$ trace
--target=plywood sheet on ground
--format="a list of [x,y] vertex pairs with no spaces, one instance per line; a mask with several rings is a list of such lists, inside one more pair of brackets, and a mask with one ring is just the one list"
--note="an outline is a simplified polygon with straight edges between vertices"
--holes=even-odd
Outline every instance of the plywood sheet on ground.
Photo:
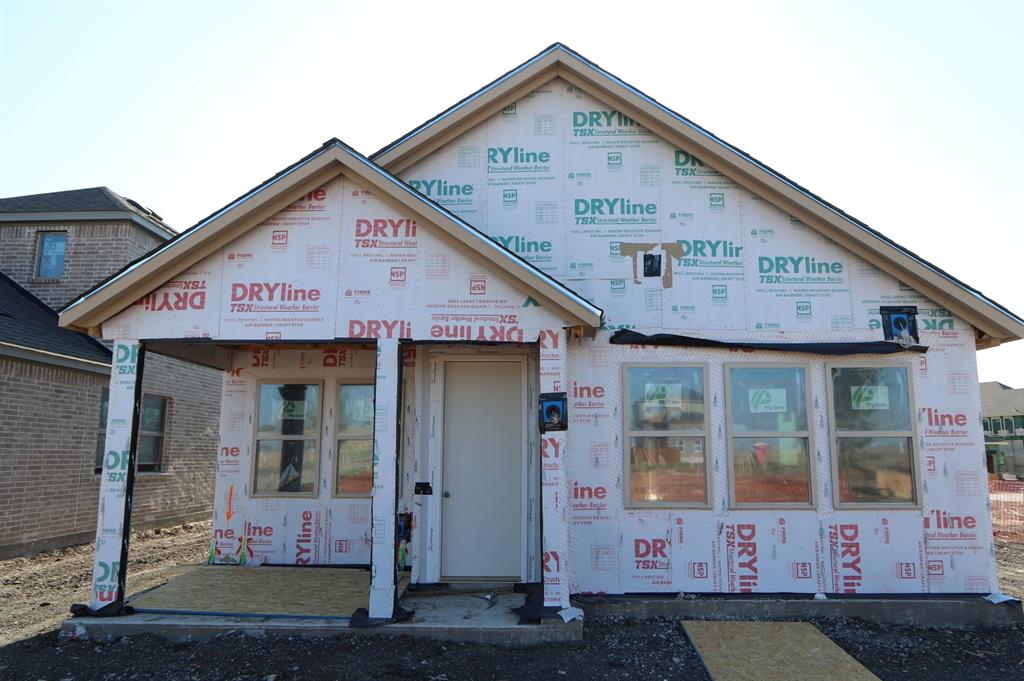
[[[278,567],[202,566],[186,570],[166,583],[130,598],[129,604],[139,610],[221,614],[333,617],[349,617],[356,609],[368,607],[370,572],[360,569]],[[399,595],[408,583],[408,577],[402,576],[399,585]]]
[[842,679],[846,681],[880,681],[877,677],[809,623],[786,622],[689,621],[684,623],[685,630],[714,681],[820,681],[824,679]]

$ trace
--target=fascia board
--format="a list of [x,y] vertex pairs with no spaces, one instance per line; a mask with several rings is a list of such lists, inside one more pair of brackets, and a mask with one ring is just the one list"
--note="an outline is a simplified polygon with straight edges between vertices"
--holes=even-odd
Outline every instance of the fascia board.
[[109,375],[112,365],[104,363],[18,345],[0,341],[0,356],[19,360],[56,366],[105,375]]
[[59,325],[85,331],[92,330],[165,281],[230,242],[255,225],[277,213],[291,203],[295,197],[314,189],[341,173],[342,167],[333,154],[321,152],[269,183],[245,195],[190,230],[144,258],[65,308],[59,314]]
[[478,230],[429,201],[421,194],[393,176],[383,172],[373,163],[356,156],[348,156],[352,163],[345,163],[348,170],[365,182],[379,189],[382,195],[391,198],[427,221],[438,226],[447,234],[478,257],[483,259],[510,275],[514,281],[546,300],[556,308],[568,312],[574,320],[593,328],[600,327],[602,314],[601,310],[553,278],[540,272],[524,261],[510,253]]
[[416,191],[338,143],[330,145],[284,175],[243,196],[192,229],[61,311],[58,321],[61,325],[88,331],[94,329],[126,307],[125,300],[134,301],[289,205],[296,196],[312,190],[347,170],[368,184],[439,227],[463,246],[510,274],[514,279],[554,307],[568,312],[572,319],[595,328],[600,326],[601,311],[581,297],[507,252],[476,230],[431,203]]
[[131,221],[157,236],[163,241],[173,237],[176,233],[168,230],[152,222],[133,212],[127,211],[61,211],[52,212],[0,213],[0,222],[21,223],[46,223],[63,224],[87,222],[106,222]]
[[899,278],[985,333],[998,343],[1024,338],[1024,325],[972,292],[943,276],[927,265],[873,235],[835,210],[706,132],[686,122],[665,107],[637,93],[628,85],[573,57],[559,63],[558,76],[593,93],[629,113],[638,122],[668,140],[692,149],[705,163],[800,219],[823,235],[887,271],[899,270]]

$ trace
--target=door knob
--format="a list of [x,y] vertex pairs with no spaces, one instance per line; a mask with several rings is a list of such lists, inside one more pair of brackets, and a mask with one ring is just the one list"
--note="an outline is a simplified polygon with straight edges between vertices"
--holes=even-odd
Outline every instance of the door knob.
[[451,496],[450,493],[451,492],[446,491],[442,493],[444,498],[448,498]]

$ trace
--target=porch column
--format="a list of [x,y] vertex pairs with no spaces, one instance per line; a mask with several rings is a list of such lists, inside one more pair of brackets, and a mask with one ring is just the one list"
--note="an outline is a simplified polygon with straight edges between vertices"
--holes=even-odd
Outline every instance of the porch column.
[[130,532],[131,506],[137,443],[136,438],[139,415],[144,358],[144,353],[137,340],[118,340],[114,343],[101,480],[90,606],[95,612],[106,606],[115,611],[123,604]]
[[[564,460],[567,431],[541,433],[542,489],[542,562],[544,605],[564,608],[570,605],[567,577],[568,545],[568,525],[565,517],[566,509],[564,501],[568,493]],[[539,335],[540,355],[540,392],[563,392],[568,390],[566,343],[567,339],[565,331],[560,328],[542,330]],[[530,405],[536,410],[538,405]]]
[[394,339],[379,339],[376,346],[377,354],[375,385],[375,401],[372,505],[371,582],[368,613],[371,618],[392,618],[395,600],[395,583],[396,575],[395,552],[397,463],[397,435],[399,352],[399,342]]

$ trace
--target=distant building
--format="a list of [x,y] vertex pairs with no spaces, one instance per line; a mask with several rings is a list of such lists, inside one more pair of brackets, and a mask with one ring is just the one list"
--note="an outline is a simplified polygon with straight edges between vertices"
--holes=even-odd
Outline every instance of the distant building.
[[1024,475],[1024,389],[1015,389],[998,382],[986,382],[981,384],[982,418],[989,472],[994,473],[1012,473]]
[[[102,342],[58,326],[56,309],[176,235],[157,214],[103,187],[0,199],[0,464],[6,473],[0,481],[0,559],[94,539],[100,477],[105,450],[106,396],[110,376],[111,350]],[[218,372],[153,354],[147,364],[137,483],[141,489],[133,508],[135,528],[209,517],[212,497],[220,385]]]

